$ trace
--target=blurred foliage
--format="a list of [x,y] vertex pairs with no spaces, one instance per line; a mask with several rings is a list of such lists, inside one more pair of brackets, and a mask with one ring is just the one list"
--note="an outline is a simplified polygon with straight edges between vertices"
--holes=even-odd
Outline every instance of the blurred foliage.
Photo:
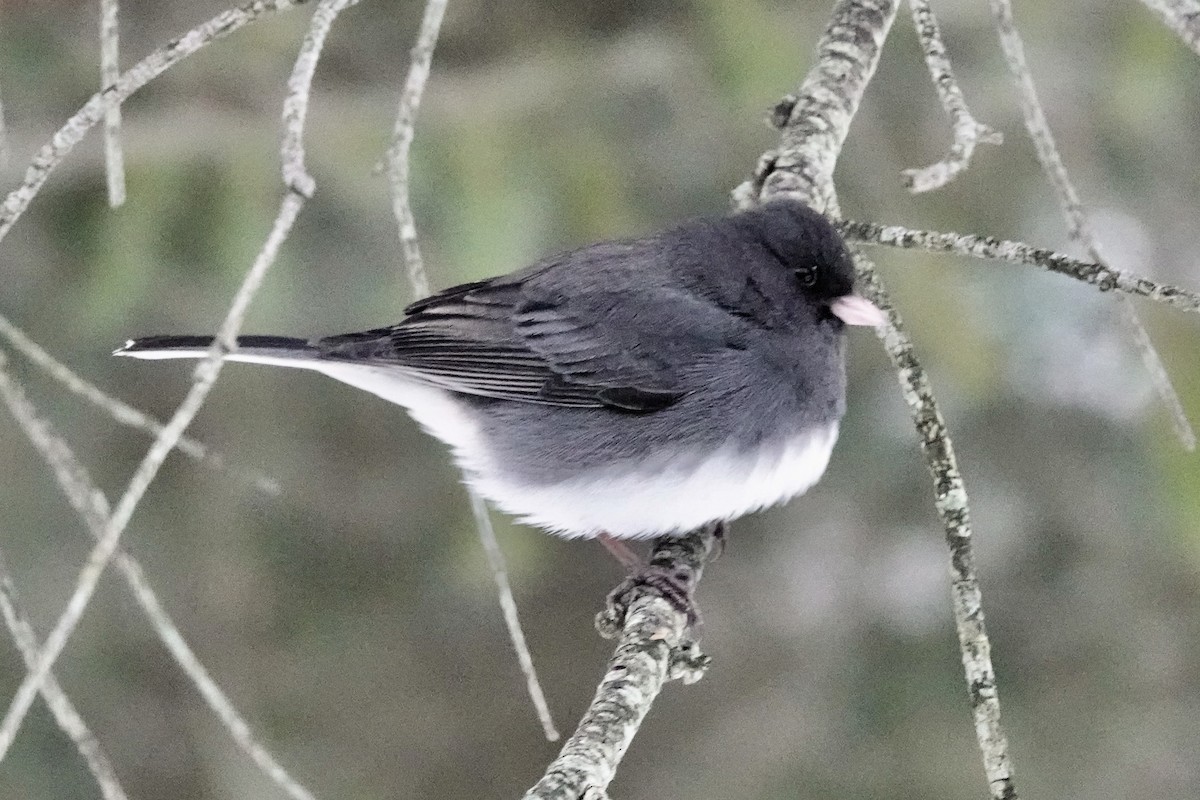
[[[200,655],[281,760],[320,797],[517,797],[558,749],[542,741],[507,642],[461,488],[445,453],[393,407],[310,374],[229,367],[191,433],[283,484],[279,498],[172,455],[125,537]],[[1033,270],[908,253],[876,252],[944,405],[965,469],[1018,784],[1028,796],[1193,798],[1200,783],[1200,458],[1177,447],[1105,296]],[[853,334],[850,409],[828,477],[804,499],[736,524],[728,551],[709,571],[700,593],[714,668],[702,683],[663,694],[612,788],[622,798],[960,798],[984,791],[956,651],[932,492],[892,373],[876,343]],[[718,0],[589,3],[451,2],[414,144],[414,200],[433,283],[440,287],[514,269],[558,248],[655,229],[687,215],[716,212],[776,136],[761,119],[803,77],[829,4]],[[108,351],[130,335],[212,330],[266,234],[282,191],[277,172],[278,105],[308,11],[263,21],[187,60],[130,100],[125,113],[129,203],[117,212],[105,208],[100,140],[93,134],[55,175],[0,249],[0,310],[65,362],[116,395],[165,417],[187,388],[185,366],[114,361]],[[1137,3],[1106,0],[1068,14],[1055,3],[1017,7],[1052,126],[1115,264],[1166,280],[1200,287],[1194,219],[1200,188],[1200,62]],[[342,16],[318,71],[307,144],[318,191],[250,312],[248,331],[315,335],[389,324],[408,300],[384,179],[372,171],[386,147],[420,4],[366,2]],[[899,171],[941,158],[950,136],[903,10],[837,170],[844,209],[855,218],[1006,236],[1066,249],[1064,227],[1037,167],[984,5],[949,0],[938,4],[949,48],[976,116],[1006,133],[950,188],[914,198],[902,188]],[[59,667],[64,684],[101,738],[133,798],[280,797],[235,748],[153,637],[119,580],[107,579]],[[560,726],[569,728],[591,695],[608,650],[590,621],[619,571],[595,545],[554,539],[498,520],[532,646]],[[15,186],[24,162],[97,85],[96,8],[58,2],[5,2],[0,26],[0,82],[15,161],[0,178]],[[89,543],[21,431],[0,415],[0,543],[43,636],[58,613]],[[14,361],[34,400],[65,433],[106,491],[116,496],[148,443]],[[39,705],[0,772],[0,798],[92,798],[96,787]],[[224,0],[122,3],[124,65],[224,7]],[[1140,304],[1191,415],[1200,419],[1200,327],[1193,318]],[[0,647],[0,696],[22,677],[16,653]]]

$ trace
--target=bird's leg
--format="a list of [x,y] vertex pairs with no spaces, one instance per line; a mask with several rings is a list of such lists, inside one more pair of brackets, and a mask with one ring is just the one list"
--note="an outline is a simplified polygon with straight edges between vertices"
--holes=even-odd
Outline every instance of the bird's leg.
[[642,564],[642,559],[627,545],[619,539],[601,531],[597,537],[599,541],[616,560],[631,573],[635,572]]
[[713,527],[714,547],[714,551],[710,560],[715,560],[724,555],[727,545],[728,523],[724,521],[715,522]]

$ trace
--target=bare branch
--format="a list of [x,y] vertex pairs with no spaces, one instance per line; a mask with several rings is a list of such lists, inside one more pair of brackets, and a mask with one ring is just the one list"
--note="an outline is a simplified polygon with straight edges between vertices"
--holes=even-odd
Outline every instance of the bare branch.
[[[116,208],[122,206],[126,197],[123,153],[121,145],[121,102],[110,96],[106,101],[104,140],[108,197],[110,206]],[[101,48],[101,92],[118,81],[119,75],[119,0],[100,0],[101,12],[100,32]]]
[[[968,499],[951,440],[928,380],[900,318],[870,261],[855,252],[860,289],[888,314],[888,323],[878,331],[895,369],[935,484],[935,506],[942,521],[950,554],[952,603],[978,742],[992,798],[1016,800],[1007,741],[1001,725],[998,694],[982,608],[982,598],[975,570]],[[792,194],[835,219],[839,214],[831,173],[854,112],[878,63],[880,50],[896,12],[896,3],[879,0],[839,0],[834,10],[834,20],[818,46],[818,62],[810,72],[791,111],[780,151],[761,158],[754,177],[735,191],[735,202],[745,205],[780,194]]]
[[903,170],[906,184],[913,193],[919,193],[943,187],[969,166],[976,144],[1002,144],[1002,134],[974,120],[952,70],[936,17],[928,0],[909,0],[913,21],[920,39],[931,78],[943,107],[951,121],[953,141],[946,159],[923,168]]
[[1200,313],[1200,292],[1153,281],[1144,277],[1113,269],[1105,264],[1080,260],[1052,250],[1034,247],[1025,243],[966,234],[908,229],[909,228],[843,220],[835,224],[847,240],[869,245],[882,245],[933,252],[951,253],[976,258],[1026,264],[1068,276],[1096,287],[1101,291],[1115,291],[1146,298],[1186,312]]
[[[594,698],[578,726],[537,784],[524,796],[524,800],[572,800],[607,797],[606,791],[622,758],[666,681],[679,678],[689,683],[698,679],[707,665],[707,659],[696,652],[693,644],[684,639],[686,620],[682,614],[659,596],[642,594],[630,604],[621,628],[618,644]],[[657,540],[651,564],[669,564],[684,580],[689,592],[695,589],[713,545],[713,530],[709,528],[682,537]],[[603,626],[613,622],[602,615],[597,624]]]
[[924,370],[917,358],[912,342],[878,276],[873,264],[859,253],[855,252],[861,291],[887,313],[890,323],[879,331],[885,348],[897,371],[903,396],[912,416],[935,487],[935,507],[943,524],[950,555],[952,605],[977,738],[991,795],[996,800],[1013,800],[1017,798],[1007,740],[1001,723],[998,688],[992,662],[973,550],[973,538],[968,498],[951,438]]
[[430,71],[432,57],[446,6],[446,0],[427,0],[417,41],[411,52],[411,62],[400,101],[393,136],[393,143],[386,155],[394,215],[399,225],[399,236],[414,297],[418,299],[429,294],[430,288],[419,247],[409,188],[409,155],[414,133],[415,119]]
[[[47,677],[41,692],[57,723],[75,745],[101,789],[106,800],[125,800],[126,795],[105,752],[51,672]],[[0,608],[7,626],[28,668],[34,667],[38,654],[38,642],[26,615],[22,611],[15,586],[2,555],[0,555]],[[32,438],[37,435],[37,427],[40,422],[20,387],[4,368],[6,359],[0,351],[0,395],[21,428]]]
[[207,397],[220,372],[224,355],[233,345],[247,308],[314,186],[304,166],[301,139],[312,74],[330,25],[339,11],[357,0],[323,0],[317,9],[294,68],[284,109],[285,133],[281,151],[286,192],[272,230],[234,298],[207,356],[197,365],[190,391],[140,464],[79,575],[72,596],[46,641],[35,666],[31,668],[19,687],[0,725],[0,759],[6,754],[25,715],[55,660],[61,653],[93,595],[101,575],[116,551],[122,533],[161,465]]
[[[46,676],[61,653],[87,607],[104,570],[115,551],[121,535],[161,465],[203,403],[220,372],[223,350],[215,346],[197,368],[191,389],[141,462],[98,541],[89,555],[78,577],[71,598],[45,642],[36,664],[22,681],[0,725],[0,760],[8,752],[17,731]],[[220,330],[221,341],[226,341],[235,334],[249,301],[275,257],[304,201],[289,191],[271,234],[243,283]]]
[[[0,315],[0,334],[10,345],[43,371],[70,391],[108,413],[117,422],[153,435],[160,434],[164,426],[160,421],[110,395],[84,379],[54,358],[2,315]],[[224,456],[211,450],[201,442],[186,436],[180,439],[176,449],[197,461],[217,470],[230,472],[236,479],[250,484],[268,495],[277,496],[281,490],[277,480],[258,471],[228,464]]]
[[[116,566],[157,634],[173,657],[229,732],[236,745],[293,800],[313,800],[312,795],[294,779],[255,738],[249,726],[199,660],[158,598],[139,562],[131,555],[118,548],[115,558]],[[101,538],[109,518],[109,504],[103,493],[96,489],[87,472],[66,443],[46,420],[42,419],[16,384],[0,372],[0,393],[24,432],[53,471],[58,484],[94,538]]]
[[[1015,25],[1009,0],[989,0],[1002,47],[1012,76],[1017,86],[1026,128],[1047,178],[1054,189],[1071,238],[1083,246],[1091,260],[1100,263],[1104,263],[1085,211],[1060,155],[1040,102],[1024,53],[1024,45]],[[1196,448],[1196,436],[1159,355],[1135,310],[1122,297],[1118,296],[1121,313],[1154,386],[1170,417],[1178,439],[1186,450],[1191,451]]]
[[478,533],[494,579],[504,620],[522,672],[526,679],[527,690],[547,741],[558,741],[561,737],[555,725],[536,672],[520,621],[517,607],[507,575],[507,569],[503,553],[496,538],[485,501],[474,490],[469,490],[471,505]]
[[833,169],[864,92],[876,69],[880,50],[895,18],[897,4],[892,0],[839,0],[833,9],[831,22],[818,44],[815,62],[796,94],[775,109],[775,118],[784,125],[780,150],[764,155],[754,177],[734,190],[734,202],[741,207],[754,205],[764,197],[779,194],[794,194],[818,209],[825,209],[833,190]]
[[[447,4],[446,0],[427,0],[416,44],[411,51],[411,61],[401,96],[393,134],[393,142],[386,155],[393,212],[397,220],[399,236],[413,299],[419,299],[429,295],[430,287],[423,261],[410,196],[409,153],[414,136],[416,115],[430,73],[432,58]],[[483,499],[468,487],[476,528],[497,588],[499,602],[510,640],[517,655],[530,698],[547,740],[556,741],[561,737],[555,726],[522,629],[515,599],[509,584],[503,553],[497,540]]]
[[38,192],[50,174],[84,136],[104,115],[104,111],[109,102],[123,103],[128,97],[176,63],[213,42],[268,14],[292,8],[304,0],[256,0],[240,8],[227,10],[154,51],[120,76],[114,84],[94,95],[71,117],[37,153],[27,169],[22,183],[8,194],[0,208],[0,241],[4,238]]
[[10,151],[3,103],[0,99],[0,170],[7,169],[10,161]]
[[1195,0],[1142,0],[1143,4],[1158,15],[1165,25],[1178,35],[1196,54],[1200,56],[1200,3]]
[[[58,725],[73,742],[100,788],[104,800],[126,800],[126,795],[107,756],[94,735],[55,678],[51,673],[47,678],[41,692]],[[0,612],[21,653],[27,667],[32,667],[37,658],[38,642],[27,617],[22,610],[15,587],[2,555],[0,555]]]

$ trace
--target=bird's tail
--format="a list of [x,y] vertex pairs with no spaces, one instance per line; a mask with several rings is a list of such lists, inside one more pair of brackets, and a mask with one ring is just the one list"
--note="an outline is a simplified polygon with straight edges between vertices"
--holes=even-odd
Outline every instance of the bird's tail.
[[[225,360],[310,369],[319,352],[311,343],[303,339],[278,336],[252,335],[237,337],[237,349],[227,355]],[[151,360],[166,359],[197,359],[205,356],[214,339],[212,336],[195,336],[170,335],[149,337],[128,341],[112,355]]]

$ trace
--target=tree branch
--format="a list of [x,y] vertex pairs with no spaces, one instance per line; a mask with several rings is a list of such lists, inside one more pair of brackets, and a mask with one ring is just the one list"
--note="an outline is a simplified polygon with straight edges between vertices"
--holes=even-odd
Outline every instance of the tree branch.
[[1200,56],[1200,4],[1194,0],[1141,0],[1144,5],[1159,16],[1163,23],[1180,37],[1196,54]]
[[1114,291],[1146,298],[1186,312],[1200,313],[1200,292],[1166,284],[1161,284],[1144,277],[1114,269],[1102,263],[1080,260],[1049,249],[1039,248],[1020,242],[966,234],[909,229],[901,226],[887,226],[871,223],[844,220],[834,223],[847,240],[868,245],[881,245],[932,252],[949,253],[977,258],[1024,264],[1065,275],[1098,288],[1102,292]]
[[[616,620],[603,611],[596,621],[602,632],[609,636],[619,632],[618,644],[593,699],[575,731],[537,784],[524,795],[524,800],[574,800],[607,798],[606,790],[639,727],[666,682],[678,678],[689,684],[700,678],[709,661],[685,637],[686,617],[661,597],[643,593],[631,601],[623,620]],[[689,592],[694,592],[714,543],[712,527],[681,537],[657,540],[650,564],[669,566]]]
[[[286,238],[314,185],[303,163],[302,135],[312,75],[330,25],[338,12],[358,0],[323,0],[316,10],[289,82],[289,94],[284,103],[285,131],[281,148],[283,179],[287,188],[272,230],[238,290],[208,352],[196,368],[190,390],[136,470],[77,579],[74,592],[44,644],[36,662],[18,688],[0,725],[0,760],[6,755],[34,698],[90,602],[100,578],[115,553],[124,530],[164,460],[205,401],[220,372],[224,354],[231,349],[248,306]],[[39,156],[27,175],[26,182],[8,197],[17,197],[16,210],[5,220],[6,231],[28,203],[24,193],[35,193],[61,155],[54,155],[58,135],[49,147],[52,156],[47,162]],[[229,31],[238,20],[248,21],[245,8],[239,12],[227,12],[216,19],[233,16],[215,30],[210,30],[211,22],[196,30],[206,31],[188,46],[194,49]],[[171,63],[171,45],[161,51],[164,61]],[[96,95],[84,107],[99,106],[101,95]],[[92,118],[81,110],[72,120]],[[118,87],[136,83],[123,78]],[[10,212],[7,201],[3,211]],[[44,169],[35,168],[42,161]]]
[[920,39],[931,78],[943,107],[951,121],[953,140],[947,158],[923,168],[903,170],[906,184],[913,193],[921,193],[943,187],[967,167],[978,143],[1002,144],[1002,134],[974,120],[953,72],[936,17],[928,0],[909,0],[914,25]]
[[[227,730],[235,744],[273,781],[293,800],[312,800],[312,795],[292,777],[255,738],[250,727],[200,661],[163,605],[149,582],[141,565],[132,555],[119,548],[113,561],[161,641]],[[41,417],[17,384],[0,368],[0,396],[31,443],[51,469],[60,488],[93,537],[99,540],[111,515],[108,500],[95,486],[86,470],[62,437],[57,434],[50,423]]]
[[[126,800],[126,795],[104,750],[54,676],[49,674],[43,686],[41,693],[59,726],[74,743],[100,788],[105,800]],[[27,616],[22,610],[15,585],[2,554],[0,554],[0,612],[28,668],[32,667],[38,655],[38,642]],[[0,394],[22,428],[28,430],[27,424],[37,423],[36,416],[22,413],[30,409],[20,388],[5,370],[6,358],[0,350]]]
[[[417,300],[430,294],[430,286],[420,251],[418,234],[411,205],[409,155],[415,131],[416,116],[430,72],[433,54],[446,6],[446,0],[427,0],[416,44],[411,51],[411,58],[394,125],[393,142],[386,155],[390,193],[412,296]],[[504,623],[526,682],[527,691],[547,741],[557,741],[561,736],[554,724],[521,624],[517,606],[509,581],[504,556],[492,526],[485,501],[470,487],[466,486],[477,532],[496,586]]]
[[448,0],[427,0],[417,41],[411,51],[411,61],[400,100],[393,135],[393,143],[386,155],[393,210],[399,226],[399,237],[414,298],[422,298],[429,294],[430,286],[421,255],[409,191],[409,156],[415,129],[415,120],[430,71],[433,53]]
[[[106,412],[116,422],[156,436],[162,432],[163,424],[152,416],[108,394],[80,376],[52,356],[4,316],[0,314],[0,336],[37,367],[68,390]],[[263,493],[274,496],[282,491],[277,480],[259,471],[239,466],[229,465],[222,454],[211,450],[205,444],[184,435],[178,442],[177,449],[188,457],[219,471],[228,471],[237,479],[253,486]]]
[[[975,569],[968,500],[951,439],[926,376],[900,318],[870,261],[855,251],[861,291],[887,313],[888,323],[878,331],[897,374],[935,484],[935,506],[943,523],[950,554],[952,604],[978,741],[991,796],[997,800],[1016,798],[1007,743],[1000,721],[999,699],[984,620],[981,593]],[[896,3],[876,0],[840,0],[834,8],[834,21],[818,49],[818,63],[809,74],[789,115],[789,124],[780,153],[761,159],[755,176],[734,193],[737,203],[750,203],[780,194],[791,194],[834,217],[840,216],[831,173],[854,112],[878,63],[881,46],[896,12]]]
[[[111,96],[106,102],[104,138],[107,188],[110,207],[115,208],[122,206],[126,197],[124,161],[121,143],[121,103]],[[101,91],[115,83],[119,77],[119,0],[101,0],[100,44],[101,54]]]
[[[1046,177],[1053,187],[1072,240],[1082,245],[1092,261],[1103,263],[1096,238],[1076,189],[1071,181],[1042,108],[1025,56],[1023,43],[1015,24],[1009,0],[989,0],[1001,44],[1013,79],[1016,84],[1027,132],[1034,146]],[[1167,411],[1180,442],[1186,450],[1193,451],[1196,446],[1196,436],[1161,359],[1135,309],[1124,297],[1117,295],[1117,306],[1151,379],[1151,383]]]
[[4,238],[15,222],[19,219],[51,173],[102,117],[109,102],[123,103],[129,96],[187,56],[268,14],[292,8],[305,0],[256,0],[242,7],[225,11],[153,52],[121,75],[115,83],[92,96],[54,135],[49,142],[40,149],[31,162],[20,185],[8,194],[0,209],[0,241]]
[[877,66],[880,51],[895,17],[897,5],[893,0],[839,0],[833,9],[831,22],[818,44],[815,63],[795,95],[790,95],[775,109],[774,118],[783,128],[780,149],[764,154],[752,178],[735,189],[732,196],[737,207],[748,207],[776,194],[793,194],[817,209],[826,209],[833,192],[833,169],[865,90]]

